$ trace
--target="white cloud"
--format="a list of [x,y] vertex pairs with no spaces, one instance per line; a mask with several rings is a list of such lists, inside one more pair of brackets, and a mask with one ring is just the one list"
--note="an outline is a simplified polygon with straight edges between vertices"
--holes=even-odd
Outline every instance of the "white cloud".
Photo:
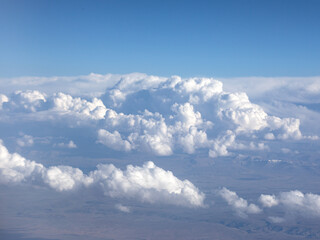
[[23,181],[37,184],[41,182],[49,186],[57,191],[68,191],[77,189],[81,187],[88,187],[94,185],[102,186],[104,193],[109,196],[135,199],[143,202],[171,204],[180,206],[193,207],[203,207],[204,203],[205,195],[201,192],[188,180],[181,180],[174,176],[172,172],[158,167],[152,162],[147,162],[141,167],[128,165],[125,172],[111,164],[99,164],[96,170],[91,172],[87,175],[83,173],[80,169],[67,166],[52,166],[47,168],[40,164],[26,159],[16,153],[10,154],[1,141],[0,144],[0,181],[4,183],[18,183]]
[[269,99],[285,101],[298,102],[315,102],[315,99],[319,99],[319,93],[320,79],[319,75],[314,77],[253,77],[237,78],[221,79],[224,83],[225,89],[232,92],[235,91],[243,91],[247,92],[250,97],[256,99],[264,100],[265,99]]
[[281,151],[286,154],[291,153],[289,152],[293,152],[289,149],[287,148],[281,148]]
[[38,90],[44,92],[48,94],[52,94],[61,91],[62,88],[65,93],[73,95],[80,95],[84,96],[95,97],[99,96],[103,94],[106,88],[111,87],[117,82],[121,79],[121,75],[114,74],[110,74],[102,75],[103,74],[90,73],[89,75],[75,76],[60,76],[46,77],[28,76],[13,78],[0,78],[0,83],[2,92],[8,94],[18,89],[24,90]]
[[263,211],[256,205],[251,203],[249,205],[247,201],[247,200],[244,199],[240,197],[236,194],[236,192],[231,191],[224,187],[218,192],[221,197],[225,200],[226,200],[229,205],[233,207],[236,212],[242,217],[247,217],[247,214],[257,214]]
[[210,150],[209,151],[209,156],[213,158],[219,157],[222,156],[228,156],[232,154],[228,151],[231,150],[249,150],[254,151],[269,150],[269,147],[263,143],[259,142],[255,143],[251,141],[250,142],[246,141],[244,143],[236,141],[236,133],[232,132],[233,131],[228,130],[215,139],[209,141]]
[[[127,115],[122,113],[118,113],[114,110],[108,109],[106,113],[106,128],[111,130],[99,130],[98,137],[98,141],[116,150],[129,150],[131,148],[123,148],[123,146],[129,146],[129,142],[132,149],[137,149],[144,151],[151,152],[155,154],[164,156],[173,154],[174,146],[179,146],[186,152],[190,154],[194,153],[195,149],[208,147],[209,142],[205,130],[212,127],[212,123],[209,121],[204,121],[201,117],[200,112],[194,111],[194,107],[189,103],[183,104],[174,104],[171,108],[175,116],[170,116],[169,120],[164,118],[160,113],[152,113],[146,110],[141,114],[135,115],[131,114]],[[166,120],[173,122],[172,125],[167,125]],[[126,135],[128,140],[123,140],[122,135]],[[111,135],[112,128],[114,132]],[[120,143],[118,145],[112,143]],[[103,140],[103,137],[108,138]],[[118,133],[121,131],[123,134]]]
[[176,113],[176,117],[178,121],[177,124],[179,128],[185,129],[188,131],[191,126],[195,126],[203,124],[203,121],[201,117],[201,113],[200,112],[196,112],[195,113],[194,108],[190,103],[180,104],[180,105],[176,103],[171,107],[174,113],[175,112]]
[[26,91],[16,91],[10,96],[10,100],[7,102],[10,103],[6,105],[6,107],[14,111],[37,112],[47,100],[46,98],[46,94],[36,90],[28,90]]
[[267,218],[272,222],[277,224],[280,223],[284,222],[286,220],[283,218],[274,216],[271,216]]
[[6,95],[2,94],[0,94],[0,111],[2,108],[3,103],[5,103],[9,101],[9,99]]
[[303,137],[300,131],[300,121],[299,119],[289,118],[285,118],[281,119],[277,117],[271,116],[273,117],[269,117],[268,121],[269,123],[270,129],[279,131],[277,138],[285,140],[290,138],[298,140],[303,138]]
[[81,118],[85,118],[94,119],[96,120],[103,119],[107,110],[105,106],[101,100],[96,98],[93,98],[92,102],[79,98],[74,98],[70,95],[68,95],[63,93],[59,93],[54,96],[53,101],[54,107],[53,105],[53,110],[59,113],[60,114],[64,114],[75,115]]
[[275,206],[279,204],[279,202],[275,196],[273,195],[266,195],[262,194],[259,199],[263,206],[266,207],[270,207]]
[[55,146],[57,146],[63,148],[68,148],[72,149],[77,148],[77,145],[71,140],[67,143],[62,142],[54,145]]
[[[13,78],[0,78],[0,82],[2,93],[9,94],[17,89],[26,90],[38,90],[50,94],[58,92],[63,88],[65,93],[73,95],[92,96],[97,97],[103,94],[105,89],[118,88],[125,89],[125,92],[132,89],[136,91],[139,89],[147,89],[159,87],[174,89],[178,92],[182,94],[197,96],[201,99],[206,98],[207,100],[211,97],[222,91],[222,82],[225,91],[234,92],[238,91],[245,92],[252,98],[257,99],[279,99],[287,101],[300,102],[314,102],[315,99],[319,99],[320,90],[320,77],[254,77],[232,78],[219,78],[220,81],[210,78],[191,78],[183,79],[178,76],[167,78],[147,75],[142,73],[134,73],[122,75],[116,74],[105,74],[89,73],[91,74],[78,76],[58,76],[48,77],[28,76]],[[116,85],[121,79],[123,84]]]
[[219,104],[219,109],[218,114],[221,119],[227,118],[237,125],[237,130],[241,131],[260,130],[268,126],[267,123],[267,115],[261,107],[257,105],[250,102],[248,96],[244,92],[236,93],[225,93],[220,96],[218,104]]
[[[300,133],[300,120],[293,118],[280,118],[268,115],[261,107],[251,102],[245,93],[237,92],[232,93],[224,92],[222,88],[222,83],[216,80],[207,78],[198,78],[182,79],[177,76],[167,79],[150,76],[152,80],[148,84],[148,77],[141,75],[125,77],[109,91],[112,97],[119,96],[113,102],[118,106],[125,102],[128,95],[144,90],[151,90],[151,95],[156,96],[158,92],[173,90],[180,95],[172,95],[176,103],[171,106],[171,110],[175,115],[165,115],[171,111],[167,111],[162,115],[157,113],[141,114],[136,115],[132,114],[127,115],[108,109],[106,114],[107,132],[117,131],[123,139],[131,144],[131,149],[137,149],[153,153],[157,155],[170,155],[178,148],[189,154],[193,154],[198,148],[209,148],[209,157],[228,156],[230,150],[264,150],[269,148],[263,143],[255,144],[251,142],[242,144],[235,141],[237,136],[254,132],[256,136],[270,140],[278,139],[282,140],[291,139],[299,140],[307,138]],[[203,121],[201,111],[196,111],[191,103],[199,105],[205,115],[209,116],[211,121]],[[208,135],[207,130],[215,126],[223,131],[214,136]],[[208,114],[210,110],[201,106],[206,102],[213,106],[214,114]],[[182,102],[187,95],[190,102]],[[270,132],[265,134],[265,128]],[[220,118],[214,118],[215,114]]]
[[[190,103],[180,104],[175,103],[171,108],[175,115],[172,119],[176,120],[174,125],[170,127],[172,134],[177,136],[177,142],[182,148],[185,152],[190,154],[194,153],[195,149],[198,148],[208,147],[209,143],[205,129],[211,128],[213,124],[209,121],[204,121],[201,116],[201,113],[197,111],[195,112],[193,107]],[[202,129],[204,130],[199,130],[198,128]]]
[[[90,82],[104,85],[109,87],[101,99],[95,98],[91,100],[64,93],[55,93],[50,96],[37,90],[19,91],[12,95],[5,106],[0,120],[7,121],[24,119],[28,121],[59,121],[71,127],[89,125],[93,132],[98,132],[98,142],[116,150],[123,151],[135,150],[150,153],[161,156],[167,156],[180,151],[190,154],[194,153],[199,149],[207,149],[210,157],[228,156],[233,152],[245,150],[259,151],[268,149],[269,141],[264,144],[264,140],[276,141],[297,140],[316,140],[318,136],[304,136],[300,130],[301,123],[299,119],[290,117],[281,118],[266,113],[262,107],[251,102],[247,94],[243,92],[224,92],[222,82],[211,78],[191,78],[183,79],[177,76],[169,78],[134,73],[125,75],[95,75],[65,78],[55,78],[49,79],[52,84],[61,81],[76,83],[80,87],[82,80],[87,87]],[[43,86],[46,80],[34,78],[34,86]],[[141,98],[136,107],[135,97]],[[113,82],[107,84],[108,79]],[[149,106],[153,112],[148,111]]]
[[120,133],[118,131],[114,131],[113,133],[108,132],[107,130],[101,129],[98,132],[98,142],[103,144],[112,149],[120,151],[121,150],[126,151],[126,152],[131,150],[131,145],[127,140],[123,140],[121,137]]
[[[110,129],[117,129],[117,133],[113,132],[113,140],[115,137],[118,142],[122,139],[119,133],[121,131],[127,135],[127,140],[122,140],[123,146],[129,146],[129,142],[132,149],[138,149],[142,151],[145,151],[164,156],[172,154],[172,136],[166,124],[164,119],[161,114],[157,113],[154,114],[146,111],[141,115],[133,115],[131,114],[127,115],[122,113],[118,113],[113,110],[108,110],[105,117],[106,123],[106,127]],[[108,144],[101,138],[108,136],[109,139],[112,136],[107,134],[107,130],[103,131],[99,130],[99,141]],[[130,148],[121,148],[124,150]],[[109,145],[112,143],[108,143]]]
[[[259,131],[267,128],[269,131],[273,131],[277,133],[277,138],[284,140],[289,139],[293,139],[298,140],[304,138],[309,138],[302,135],[300,131],[300,120],[295,118],[281,118],[269,115],[259,106],[250,102],[248,96],[244,93],[225,93],[220,96],[219,101],[219,107],[218,116],[223,120],[227,119],[236,125],[236,132],[243,131],[245,132],[250,131]],[[274,133],[270,132],[266,134],[265,133],[264,138],[271,140],[275,138]]]
[[183,151],[189,154],[193,154],[197,148],[207,147],[209,143],[207,138],[207,134],[204,131],[200,130],[199,130],[195,127],[190,127],[188,132],[185,133],[180,135],[178,138],[178,142],[181,147],[182,147]]
[[17,91],[13,94],[11,96],[7,104],[5,104],[3,109],[4,111],[3,118],[7,121],[16,121],[20,120],[35,121],[49,121],[53,122],[57,121],[66,120],[69,126],[75,123],[78,125],[89,122],[90,120],[95,121],[103,119],[107,110],[105,106],[101,100],[97,98],[93,98],[91,101],[83,98],[77,97],[62,93],[56,93],[51,96],[47,96],[46,94],[33,90],[35,91]]
[[26,180],[26,178],[32,178],[37,176],[41,174],[44,168],[42,164],[39,164],[33,161],[31,161],[27,160],[18,154],[17,153],[11,154],[10,154],[7,149],[3,144],[1,139],[0,142],[0,181],[8,183],[9,182],[20,182]]
[[175,205],[179,205],[191,207],[200,207],[205,206],[203,202],[205,197],[189,180],[181,180],[174,176],[171,171],[166,171],[154,165],[154,162],[147,162],[141,167],[135,167],[131,165],[128,165],[125,171],[120,170],[112,165],[98,165],[96,170],[91,175],[94,179],[102,184],[106,194],[115,197],[123,197],[137,199],[141,200],[142,202],[157,203],[157,202],[164,203],[170,203]]
[[271,159],[267,161],[269,162],[267,163],[273,163],[274,164],[282,162],[282,160],[278,159]]
[[155,88],[157,88],[159,85],[167,80],[167,78],[155,76],[149,76],[145,74],[139,73],[131,73],[133,74],[122,75],[119,81],[108,91],[107,92],[108,97],[112,100],[113,106],[121,106],[122,102],[126,101],[126,96],[135,92],[142,90],[147,90]]
[[21,147],[28,147],[33,146],[34,142],[34,140],[32,136],[28,135],[25,135],[17,139],[17,144]]
[[117,204],[116,203],[115,208],[122,212],[129,213],[131,212],[131,209],[127,206],[125,206],[121,204]]
[[228,148],[234,144],[236,136],[233,132],[229,130],[226,133],[214,140],[213,140],[211,149],[209,151],[209,156],[213,158],[220,156],[227,156],[229,155]]
[[44,170],[42,174],[43,181],[47,184],[52,188],[58,191],[65,191],[72,190],[82,185],[87,186],[88,186],[93,183],[93,179],[83,174],[83,173],[80,169],[67,166],[55,166],[51,167],[48,167],[50,168]]
[[77,148],[77,146],[71,139],[67,145],[68,148]]
[[209,100],[214,96],[216,96],[223,92],[223,83],[212,78],[196,78],[182,79],[178,76],[174,76],[166,83],[166,87],[171,88],[180,93],[184,95],[188,95],[189,97],[189,101],[194,104],[198,104],[200,99],[204,102],[208,101]]
[[[150,90],[152,95],[157,95],[157,92],[169,91],[172,90],[178,94],[171,97],[181,105],[181,101],[186,97],[190,98],[188,104],[202,104],[209,101],[216,107],[216,113],[220,118],[218,125],[229,126],[229,130],[231,130],[238,134],[242,134],[241,132],[261,131],[267,128],[270,132],[264,136],[270,140],[275,138],[275,132],[277,138],[284,140],[291,138],[298,140],[304,138],[299,129],[300,123],[299,119],[289,118],[283,118],[283,119],[268,115],[261,107],[255,104],[251,103],[247,95],[243,92],[231,92],[233,93],[224,92],[222,88],[222,83],[216,80],[208,78],[196,78],[182,79],[177,76],[165,79],[163,78],[151,81],[150,84],[146,84],[148,78],[142,75],[137,77],[127,77],[112,88],[112,92],[117,94],[121,103],[126,100],[126,96],[142,90]],[[185,136],[181,138],[183,143],[193,143],[192,136]],[[185,151],[189,153],[193,153],[195,149],[191,146],[185,147]],[[133,86],[130,85],[132,82]]]
[[305,216],[315,216],[320,217],[320,195],[309,193],[304,194],[301,191],[295,190],[296,191],[282,192],[277,196],[271,195],[261,195],[260,200],[264,207],[282,206],[292,213],[298,213]]
[[275,138],[274,134],[272,133],[268,133],[264,135],[264,138],[268,140],[274,140]]

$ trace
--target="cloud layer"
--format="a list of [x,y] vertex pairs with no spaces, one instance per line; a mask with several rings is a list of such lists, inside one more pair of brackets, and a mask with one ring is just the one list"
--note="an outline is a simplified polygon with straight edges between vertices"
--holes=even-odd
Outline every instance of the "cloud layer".
[[[74,77],[26,78],[14,79],[3,88],[0,97],[0,116],[1,136],[13,154],[0,142],[0,182],[7,185],[18,184],[26,184],[62,192],[82,191],[90,187],[90,194],[99,191],[108,197],[122,202],[115,205],[111,199],[112,207],[123,213],[139,214],[136,207],[131,206],[132,201],[154,204],[167,204],[192,208],[206,207],[204,191],[207,196],[207,202],[217,202],[208,211],[212,216],[220,212],[214,207],[229,207],[241,218],[234,221],[252,221],[248,218],[275,224],[288,224],[288,215],[292,220],[299,216],[318,219],[320,215],[319,195],[300,191],[291,191],[293,181],[281,184],[281,189],[289,189],[276,195],[261,195],[259,199],[248,199],[244,197],[260,191],[253,188],[262,186],[267,189],[272,177],[282,175],[290,176],[286,169],[291,169],[291,165],[298,169],[304,160],[299,159],[304,149],[312,149],[315,160],[318,155],[316,151],[320,129],[313,131],[313,126],[318,123],[320,112],[316,101],[320,95],[318,78],[304,84],[286,81],[280,84],[274,81],[272,86],[267,86],[263,89],[247,86],[240,91],[227,81],[225,85],[220,81],[212,78],[182,78],[178,76],[164,77],[135,73],[124,75],[93,75]],[[173,173],[157,166],[152,162],[139,163],[133,167],[133,155],[135,163],[142,159],[152,159],[173,169],[178,166],[185,172],[192,174],[193,179],[197,177],[202,187],[208,188],[201,191],[190,181],[177,178]],[[226,188],[216,190],[214,186],[232,185],[236,181],[251,181],[252,185],[243,196]],[[122,170],[111,164],[97,164],[105,158],[127,164]],[[285,102],[280,102],[281,98],[272,98],[277,92],[283,94]],[[87,172],[75,167],[78,163],[92,170]],[[50,166],[54,161],[61,162],[66,165],[54,164]],[[245,173],[260,176],[250,178]],[[35,161],[28,160],[20,155],[27,156]],[[221,170],[217,177],[208,175],[215,174]],[[260,177],[262,181],[254,185]],[[310,165],[316,162],[311,159]]]
[[[99,97],[76,97],[68,93],[46,93],[36,90],[16,91],[8,95],[1,95],[1,109],[2,115],[0,121],[7,121],[18,118],[30,121],[61,122],[70,126],[87,125],[96,133],[96,142],[114,150],[127,152],[134,151],[146,152],[161,156],[168,156],[180,151],[192,155],[201,149],[205,149],[211,158],[232,155],[234,151],[256,151],[268,149],[268,143],[274,141],[296,141],[305,139],[314,140],[318,136],[304,136],[300,129],[300,119],[289,117],[282,118],[268,114],[262,107],[251,102],[245,92],[230,92],[224,91],[222,82],[211,78],[191,78],[183,79],[178,76],[167,78],[135,73],[136,74],[121,75],[95,76],[81,77],[87,84],[91,81],[102,82],[108,87]],[[41,86],[46,82],[35,78],[35,86]],[[106,79],[112,79],[108,84]],[[53,79],[49,81],[57,81]]]

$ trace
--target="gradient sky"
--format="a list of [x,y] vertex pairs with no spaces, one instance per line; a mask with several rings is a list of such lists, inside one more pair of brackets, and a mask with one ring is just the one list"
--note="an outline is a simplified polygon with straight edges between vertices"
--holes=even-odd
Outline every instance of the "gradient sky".
[[249,76],[311,76],[320,75],[320,60],[319,56],[320,46],[320,2],[312,0],[304,1],[156,1],[58,1],[32,0],[28,1],[0,0],[0,77],[71,75],[87,74],[91,72],[102,73],[119,73],[142,72],[150,74],[169,76],[175,74],[187,77],[192,76],[230,77]]

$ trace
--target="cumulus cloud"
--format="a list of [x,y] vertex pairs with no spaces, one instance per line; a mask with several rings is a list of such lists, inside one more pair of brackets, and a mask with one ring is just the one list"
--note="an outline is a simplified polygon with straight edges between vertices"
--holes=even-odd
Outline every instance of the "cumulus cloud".
[[241,92],[239,93],[225,93],[220,96],[218,104],[219,104],[219,108],[218,115],[221,120],[228,119],[231,123],[235,124],[237,132],[242,131],[246,132],[251,131],[257,131],[267,129],[272,132],[270,132],[264,135],[265,139],[271,140],[275,139],[275,133],[278,139],[286,140],[287,139],[293,139],[298,140],[306,137],[301,134],[300,129],[300,120],[295,118],[281,118],[274,116],[269,115],[258,105],[251,103],[246,93]]
[[29,91],[17,91],[11,95],[5,105],[3,105],[4,114],[8,114],[11,120],[16,112],[16,118],[21,118],[25,120],[48,121],[55,121],[63,119],[79,123],[79,121],[84,123],[88,120],[99,120],[103,119],[106,111],[106,107],[100,99],[94,98],[91,101],[80,97],[74,97],[68,94],[62,93],[56,93],[51,96],[48,96],[44,93],[35,90]]
[[149,76],[145,74],[139,73],[135,73],[133,74],[123,75],[117,83],[111,88],[107,91],[107,94],[113,104],[113,106],[121,106],[121,105],[126,99],[127,95],[131,94],[138,91],[151,89],[156,88],[162,83],[166,81],[167,79],[163,77],[155,76]]
[[215,139],[211,140],[208,142],[210,147],[209,150],[209,156],[213,158],[221,156],[229,156],[230,154],[229,150],[253,150],[251,151],[259,150],[257,151],[264,150],[268,150],[269,148],[268,146],[263,143],[259,142],[255,143],[251,141],[251,142],[246,141],[245,143],[237,142],[236,139],[236,134],[229,130],[219,136]]
[[[196,98],[203,99],[204,95],[208,101],[209,98],[222,91],[222,81],[224,91],[235,92],[239,91],[244,92],[255,99],[280,99],[285,101],[300,102],[315,102],[314,99],[319,99],[320,90],[320,77],[256,77],[234,78],[219,78],[220,81],[210,78],[191,78],[183,79],[178,76],[173,76],[169,78],[151,76],[141,73],[132,73],[123,75],[115,74],[103,74],[91,73],[87,75],[73,76],[56,76],[50,77],[28,76],[13,78],[0,78],[0,83],[2,86],[2,93],[9,94],[17,89],[26,90],[37,90],[51,94],[58,92],[63,88],[64,92],[72,95],[93,96],[97,97],[103,94],[105,89],[127,89],[134,85],[134,90],[161,87],[173,88],[181,94],[192,95]],[[114,86],[122,80],[121,86]],[[132,92],[130,88],[128,91]]]
[[[106,127],[112,130],[119,130],[112,134],[106,130],[99,130],[98,135],[99,141],[106,145],[109,144],[111,147],[110,137],[115,142],[121,143],[122,148],[123,150],[138,149],[142,151],[150,152],[155,154],[164,156],[172,154],[172,136],[164,119],[160,113],[153,113],[146,111],[142,114],[135,115],[131,114],[127,115],[122,113],[118,113],[114,110],[108,109],[105,119],[106,121]],[[123,140],[119,133],[121,131],[127,135],[127,140]],[[115,144],[111,144],[114,148]],[[108,137],[108,143],[106,141]]]
[[71,167],[69,166],[53,166],[46,169],[45,168],[42,174],[43,181],[47,184],[52,188],[58,191],[65,191],[72,190],[82,185],[87,186],[91,185],[93,183],[93,179],[83,174],[83,173],[80,169]]
[[215,157],[222,156],[226,156],[229,154],[228,149],[235,141],[236,136],[232,131],[228,130],[227,132],[213,141],[211,149],[209,151],[209,156],[213,158]]
[[[109,109],[107,110],[105,119],[106,121],[106,128],[115,131],[112,133],[109,131],[102,129],[98,130],[98,141],[114,149],[127,151],[131,149],[137,149],[144,151],[151,152],[155,154],[164,156],[172,154],[175,146],[190,154],[194,153],[195,149],[207,147],[209,143],[205,130],[212,127],[213,124],[209,121],[204,121],[201,116],[200,112],[194,110],[194,107],[189,103],[179,104],[175,103],[171,107],[173,115],[169,115],[169,119],[165,119],[160,113],[152,113],[146,110],[141,114],[136,115],[132,114],[117,113],[116,111]],[[124,140],[119,132],[120,130],[126,138]]]
[[175,103],[171,108],[176,115],[172,118],[176,120],[174,125],[170,127],[172,134],[177,135],[177,143],[182,147],[184,151],[190,154],[194,153],[196,148],[207,147],[209,143],[205,130],[212,127],[213,123],[209,121],[205,121],[203,120],[200,112],[194,110],[194,106],[189,103],[179,104]]
[[11,182],[15,183],[23,181],[28,178],[32,179],[42,174],[44,167],[43,165],[26,159],[16,153],[10,154],[6,147],[3,144],[2,140],[0,140],[0,181],[6,183]]
[[203,201],[205,197],[189,180],[181,180],[174,176],[171,171],[166,171],[154,165],[154,162],[147,162],[141,167],[135,167],[129,164],[124,172],[112,165],[98,165],[96,170],[91,174],[92,178],[101,183],[106,194],[115,197],[124,197],[128,198],[139,199],[143,202],[156,203],[156,202],[173,204],[178,205],[194,207],[200,207],[204,205]]
[[273,116],[268,119],[270,129],[278,131],[279,133],[277,137],[284,140],[290,138],[298,140],[303,138],[303,137],[300,131],[300,121],[299,119],[289,118],[283,118],[283,119],[276,117]]
[[26,159],[16,153],[11,155],[1,140],[0,145],[0,181],[4,183],[10,183],[28,182],[36,184],[42,183],[46,184],[57,191],[68,191],[75,190],[82,187],[88,187],[94,185],[100,185],[106,195],[114,197],[130,198],[150,203],[162,203],[190,207],[203,207],[204,203],[205,195],[201,192],[188,180],[181,180],[174,176],[172,172],[158,167],[152,162],[147,162],[141,167],[128,165],[125,172],[111,164],[98,164],[97,170],[93,171],[88,174],[84,174],[80,169],[68,166],[52,166],[47,168],[40,164]]
[[175,91],[181,94],[189,96],[189,101],[194,104],[197,104],[201,102],[205,102],[209,100],[213,97],[218,95],[223,92],[223,83],[212,78],[198,78],[180,79],[182,78],[178,76],[174,76],[166,83],[165,87],[171,88]]
[[243,91],[239,93],[225,93],[219,96],[219,107],[218,114],[221,119],[226,118],[230,120],[237,125],[237,130],[240,131],[260,130],[268,126],[266,121],[268,116],[261,107],[257,105],[250,102],[248,96]]
[[[208,78],[196,78],[182,79],[176,75],[170,78],[153,80],[150,84],[146,84],[146,79],[135,78],[130,80],[128,78],[112,88],[113,93],[120,95],[117,99],[119,107],[119,102],[124,103],[129,95],[142,91],[150,91],[149,99],[160,105],[157,101],[157,93],[166,100],[164,92],[171,93],[174,102],[171,106],[171,111],[163,111],[163,115],[161,115],[161,122],[167,129],[165,134],[154,135],[146,134],[149,131],[141,131],[140,128],[135,128],[132,135],[136,144],[131,142],[132,146],[137,149],[144,145],[152,151],[159,155],[169,155],[176,149],[180,148],[185,152],[190,154],[194,153],[197,148],[208,148],[210,157],[228,156],[230,150],[263,150],[269,148],[263,143],[258,143],[256,146],[252,141],[247,144],[240,144],[235,140],[238,136],[251,134],[262,139],[273,140],[283,140],[292,139],[297,140],[309,138],[301,134],[299,119],[291,118],[281,118],[267,114],[261,106],[252,103],[245,92],[224,92],[222,83],[216,80]],[[152,140],[158,139],[157,145],[165,146],[166,151],[161,153],[157,151],[147,143],[150,136]],[[132,125],[130,126],[134,129],[134,118],[144,118],[140,115],[129,115],[121,114],[122,119],[131,119]],[[113,123],[121,127],[123,120],[117,119],[113,116],[120,116],[114,111],[112,115]],[[215,135],[208,134],[207,130],[215,127]],[[202,113],[209,118],[205,121],[203,120]],[[203,112],[195,111],[194,106],[196,106]],[[135,83],[133,87],[129,87],[131,83]],[[219,132],[217,128],[223,130]],[[211,105],[211,109],[207,108]]]
[[249,205],[247,201],[247,200],[244,199],[240,197],[236,194],[236,192],[231,191],[224,187],[218,192],[221,197],[231,206],[232,206],[239,216],[243,217],[247,217],[247,214],[257,214],[261,212],[263,211],[256,205],[251,203]]
[[[316,140],[318,136],[306,136],[301,133],[300,128],[301,123],[299,119],[290,117],[282,118],[268,114],[261,106],[251,102],[247,94],[243,92],[228,92],[224,90],[222,82],[211,78],[191,78],[183,79],[177,75],[169,78],[136,73],[123,75],[94,76],[92,73],[89,77],[82,76],[79,81],[74,78],[65,81],[87,82],[99,82],[108,87],[101,99],[95,97],[91,99],[73,96],[65,93],[55,93],[49,95],[36,90],[17,91],[8,98],[2,97],[8,103],[3,104],[4,112],[2,119],[9,121],[13,119],[17,120],[11,111],[20,113],[19,117],[24,117],[30,121],[62,121],[71,126],[91,123],[92,131],[97,133],[97,142],[118,151],[130,151],[134,150],[150,153],[161,156],[167,156],[180,151],[193,155],[198,149],[206,149],[210,157],[228,156],[234,151],[250,150],[255,151],[267,150],[270,141],[302,140],[303,139]],[[44,81],[35,79],[35,86],[40,86]],[[111,84],[106,84],[106,79],[113,79]],[[49,81],[56,82],[55,78]]]
[[266,195],[262,194],[259,199],[263,206],[266,207],[270,207],[278,205],[279,203],[278,199],[273,195]]
[[320,195],[309,193],[304,194],[301,191],[295,190],[296,191],[282,192],[278,196],[270,195],[260,195],[260,201],[264,207],[273,207],[278,205],[283,207],[292,213],[297,213],[306,216],[315,216],[320,217]]
[[35,112],[39,110],[47,100],[46,98],[46,94],[36,90],[29,90],[25,91],[16,91],[11,95],[7,105],[5,106],[11,110],[17,111],[30,112]]
[[101,129],[98,132],[98,142],[103,144],[112,149],[117,150],[130,151],[131,149],[131,145],[127,140],[123,140],[121,137],[120,133],[118,131],[114,131],[113,133],[108,132],[107,130]]
[[59,93],[54,96],[53,101],[53,110],[56,111],[61,114],[68,114],[73,116],[75,115],[79,117],[94,119],[96,120],[103,119],[106,112],[106,108],[102,101],[100,99],[94,98],[93,98],[92,102],[79,98],[74,98],[70,95],[62,93]]

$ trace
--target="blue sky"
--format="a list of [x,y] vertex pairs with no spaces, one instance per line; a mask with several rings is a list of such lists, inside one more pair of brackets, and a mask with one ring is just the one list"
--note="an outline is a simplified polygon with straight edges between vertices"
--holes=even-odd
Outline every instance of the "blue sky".
[[141,72],[158,75],[168,76],[176,74],[187,77],[192,76],[230,77],[251,76],[315,76],[320,74],[319,46],[320,38],[320,1],[305,1],[77,1],[2,1],[0,3],[0,29],[1,33],[0,44],[0,77],[37,76],[76,75],[92,73],[120,73]]

